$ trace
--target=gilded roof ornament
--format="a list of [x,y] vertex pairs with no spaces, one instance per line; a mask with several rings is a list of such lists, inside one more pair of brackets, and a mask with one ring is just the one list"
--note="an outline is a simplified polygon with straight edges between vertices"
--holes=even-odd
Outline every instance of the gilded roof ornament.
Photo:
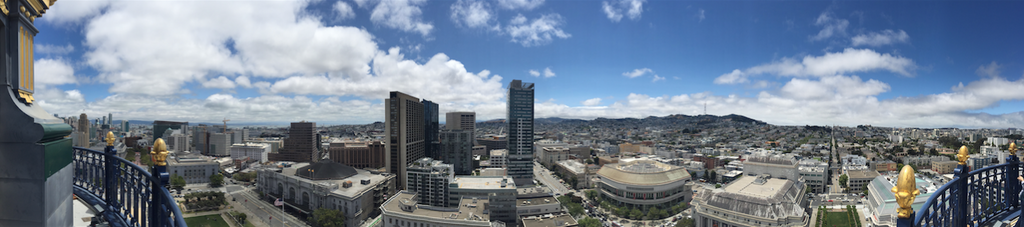
[[9,11],[7,4],[7,0],[0,0],[0,12],[1,10],[3,14],[6,15],[10,12]]
[[162,138],[158,138],[154,143],[154,145],[150,154],[154,165],[159,166],[167,166],[166,160],[168,153],[165,142]]
[[906,164],[900,171],[897,177],[896,185],[891,189],[899,206],[897,210],[898,214],[898,218],[913,218],[913,209],[911,206],[914,202],[916,196],[920,195],[920,190],[916,188],[916,183],[914,175],[914,171],[912,167]]
[[114,132],[108,132],[105,139],[106,140],[107,146],[113,146],[116,139],[116,138],[113,133]]
[[1017,142],[1012,142],[1014,143],[1010,143],[1009,146],[1008,150],[1009,150],[1011,156],[1015,156],[1017,152],[1016,143]]
[[958,153],[956,156],[960,165],[966,165],[966,163],[969,158],[968,148],[965,145],[960,148]]

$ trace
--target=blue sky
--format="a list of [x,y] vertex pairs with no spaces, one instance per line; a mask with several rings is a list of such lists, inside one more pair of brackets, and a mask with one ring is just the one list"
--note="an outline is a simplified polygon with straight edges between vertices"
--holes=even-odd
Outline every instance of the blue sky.
[[536,116],[588,119],[702,114],[706,103],[709,115],[741,114],[774,124],[793,125],[873,125],[903,127],[1024,127],[1024,65],[1022,15],[1014,10],[1024,8],[1022,2],[818,1],[554,1],[532,0],[474,1],[397,1],[375,0],[343,1],[250,1],[183,4],[174,1],[126,2],[62,0],[35,23],[40,30],[36,38],[37,99],[48,111],[61,115],[114,113],[115,119],[204,121],[263,122],[317,121],[326,124],[383,121],[383,98],[393,89],[440,103],[442,111],[476,111],[481,119],[504,118],[504,88],[513,78],[536,83]]

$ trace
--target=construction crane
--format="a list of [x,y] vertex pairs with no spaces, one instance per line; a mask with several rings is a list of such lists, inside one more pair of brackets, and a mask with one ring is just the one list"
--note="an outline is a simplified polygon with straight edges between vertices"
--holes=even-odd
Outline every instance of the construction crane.
[[229,119],[224,118],[223,122],[224,124],[223,133],[226,133],[227,128],[226,123],[227,122],[231,120]]

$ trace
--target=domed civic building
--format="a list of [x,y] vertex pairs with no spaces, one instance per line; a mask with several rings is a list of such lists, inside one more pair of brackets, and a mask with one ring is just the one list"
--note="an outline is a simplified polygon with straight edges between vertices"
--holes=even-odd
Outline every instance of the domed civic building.
[[596,185],[603,199],[616,202],[618,206],[631,206],[645,211],[653,207],[666,208],[692,199],[692,190],[685,184],[692,178],[687,170],[681,167],[666,164],[651,160],[642,160],[624,161],[617,163],[604,165],[597,173],[600,180]]

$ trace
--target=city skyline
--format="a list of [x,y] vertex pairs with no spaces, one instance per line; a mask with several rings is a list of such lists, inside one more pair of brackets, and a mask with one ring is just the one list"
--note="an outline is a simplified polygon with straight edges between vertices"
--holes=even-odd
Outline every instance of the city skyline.
[[1012,10],[1024,6],[1021,2],[815,2],[555,1],[384,1],[216,2],[204,5],[149,2],[66,1],[35,21],[40,30],[36,43],[36,99],[48,112],[65,116],[114,114],[120,119],[213,122],[229,117],[235,122],[286,122],[305,121],[358,124],[383,121],[384,99],[391,90],[438,102],[440,112],[475,111],[480,120],[504,118],[506,86],[513,78],[536,83],[536,118],[555,117],[589,119],[704,114],[722,115],[737,114],[779,125],[872,125],[894,127],[925,127],[1002,128],[1024,126],[1024,85],[1018,29],[1010,22],[1024,19]]

